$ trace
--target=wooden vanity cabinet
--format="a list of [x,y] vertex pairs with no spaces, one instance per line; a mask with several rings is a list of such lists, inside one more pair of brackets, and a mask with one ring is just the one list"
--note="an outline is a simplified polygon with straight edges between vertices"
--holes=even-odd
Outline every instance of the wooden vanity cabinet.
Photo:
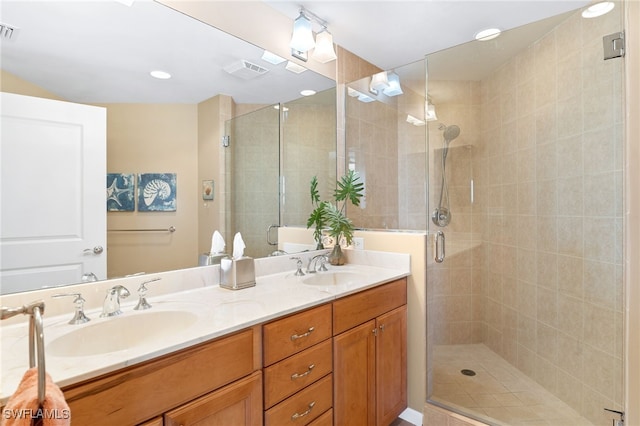
[[210,425],[234,425],[257,426],[262,425],[262,377],[259,371],[246,378],[242,379],[169,412],[164,415],[164,426],[181,426],[205,424]]
[[[211,410],[202,414],[206,417],[224,418],[237,414],[237,407],[241,405],[252,412],[244,417],[253,420],[248,425],[262,425],[261,327],[256,326],[224,337],[176,352],[81,383],[63,388],[65,398],[70,408],[73,424],[98,426],[135,425],[169,412],[169,422],[175,416],[184,414],[180,407],[193,410],[195,399],[199,411]],[[192,423],[182,422],[185,426]]]
[[360,424],[388,426],[407,407],[406,279],[401,279],[225,336],[96,378],[63,388],[65,398],[70,408],[73,424],[99,426],[103,425],[184,426],[199,424],[265,426],[301,425],[318,426]]
[[332,372],[333,366],[331,341],[332,333],[332,304],[326,304],[267,323],[263,327],[264,365],[264,413],[265,426],[306,425],[317,420],[326,419],[326,413],[333,407],[333,389]]
[[386,426],[393,422],[407,406],[407,342],[406,279],[402,279],[337,300],[333,305],[334,325],[334,425],[348,424],[354,419],[362,419],[362,424],[382,426]]

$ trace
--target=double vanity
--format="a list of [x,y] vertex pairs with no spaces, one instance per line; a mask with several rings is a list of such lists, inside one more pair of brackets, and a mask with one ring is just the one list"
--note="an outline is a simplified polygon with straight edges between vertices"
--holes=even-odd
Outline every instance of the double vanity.
[[[100,318],[101,308],[85,310],[91,321],[78,325],[67,324],[73,316],[73,305],[69,302],[67,312],[53,317],[45,310],[46,367],[48,372],[64,392],[74,424],[186,425],[203,421],[208,424],[259,425],[311,424],[316,425],[347,424],[354,419],[363,424],[389,425],[407,406],[406,352],[407,344],[406,279],[410,271],[409,255],[349,250],[349,264],[324,271],[295,276],[295,263],[287,257],[256,260],[256,287],[231,292],[216,285],[217,266],[198,268],[203,275],[194,288],[173,288],[168,281],[181,279],[161,274],[118,280],[117,284],[128,288],[132,295],[121,302],[122,315]],[[27,328],[25,322],[2,327],[2,406],[6,403],[28,365]],[[147,299],[152,308],[134,311],[137,302],[136,287],[154,277],[162,279],[148,285]],[[301,256],[306,265],[313,252]]]

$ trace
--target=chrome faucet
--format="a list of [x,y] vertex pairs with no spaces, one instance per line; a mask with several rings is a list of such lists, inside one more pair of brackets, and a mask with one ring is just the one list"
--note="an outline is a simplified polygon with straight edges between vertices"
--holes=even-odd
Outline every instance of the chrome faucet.
[[[327,271],[326,264],[328,260],[328,254],[318,254],[310,259],[307,268],[307,273],[316,273],[318,270],[323,271]],[[320,261],[320,265],[318,268],[318,261]]]
[[84,310],[84,304],[86,300],[82,297],[80,293],[59,293],[52,296],[54,298],[70,296],[74,297],[73,302],[75,306],[75,311],[74,316],[68,323],[73,325],[78,324],[82,324],[91,320],[85,315]]
[[152,307],[146,300],[146,295],[148,290],[146,284],[153,282],[158,281],[162,279],[161,277],[158,277],[142,282],[138,290],[139,301],[134,310],[144,310],[148,309]]
[[103,307],[103,311],[100,317],[108,317],[120,315],[122,312],[120,309],[120,298],[124,298],[129,297],[130,293],[123,285],[117,285],[107,290],[107,294],[105,298]]

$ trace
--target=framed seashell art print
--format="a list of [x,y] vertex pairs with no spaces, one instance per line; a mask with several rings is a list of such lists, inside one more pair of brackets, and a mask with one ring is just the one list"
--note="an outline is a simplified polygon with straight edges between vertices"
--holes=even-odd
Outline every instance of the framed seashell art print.
[[135,174],[115,173],[108,173],[107,176],[106,183],[107,211],[134,211],[135,207]]
[[176,189],[177,175],[174,173],[143,173],[138,175],[138,211],[142,212],[151,211],[176,211]]

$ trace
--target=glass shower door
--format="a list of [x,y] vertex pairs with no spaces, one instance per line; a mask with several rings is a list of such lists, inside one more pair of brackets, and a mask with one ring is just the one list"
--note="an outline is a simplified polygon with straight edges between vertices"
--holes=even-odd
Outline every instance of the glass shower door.
[[226,181],[226,201],[225,228],[227,232],[227,251],[232,252],[232,239],[236,232],[240,232],[246,245],[245,255],[256,258],[267,256],[276,249],[267,240],[270,226],[279,224],[280,121],[279,116],[279,109],[269,106],[229,120],[225,124],[225,131],[228,138],[228,145],[225,149]]
[[[491,423],[510,424],[538,421],[556,425],[577,424],[608,425],[619,416],[604,409],[624,411],[623,236],[623,58],[603,60],[603,36],[622,31],[622,4],[617,2],[614,11],[599,18],[584,19],[578,11],[503,33],[491,42],[474,42],[427,56],[428,92],[439,121],[429,122],[429,211],[440,210],[442,223],[429,222],[430,235],[442,231],[447,239],[444,262],[431,262],[428,267],[427,287],[429,400]],[[507,56],[497,59],[514,37],[539,31],[537,36]],[[440,197],[445,182],[448,186],[448,206]],[[479,68],[485,58],[493,58],[492,67]],[[451,125],[459,126],[460,134],[452,140]],[[460,63],[460,58],[470,59],[468,67]]]

